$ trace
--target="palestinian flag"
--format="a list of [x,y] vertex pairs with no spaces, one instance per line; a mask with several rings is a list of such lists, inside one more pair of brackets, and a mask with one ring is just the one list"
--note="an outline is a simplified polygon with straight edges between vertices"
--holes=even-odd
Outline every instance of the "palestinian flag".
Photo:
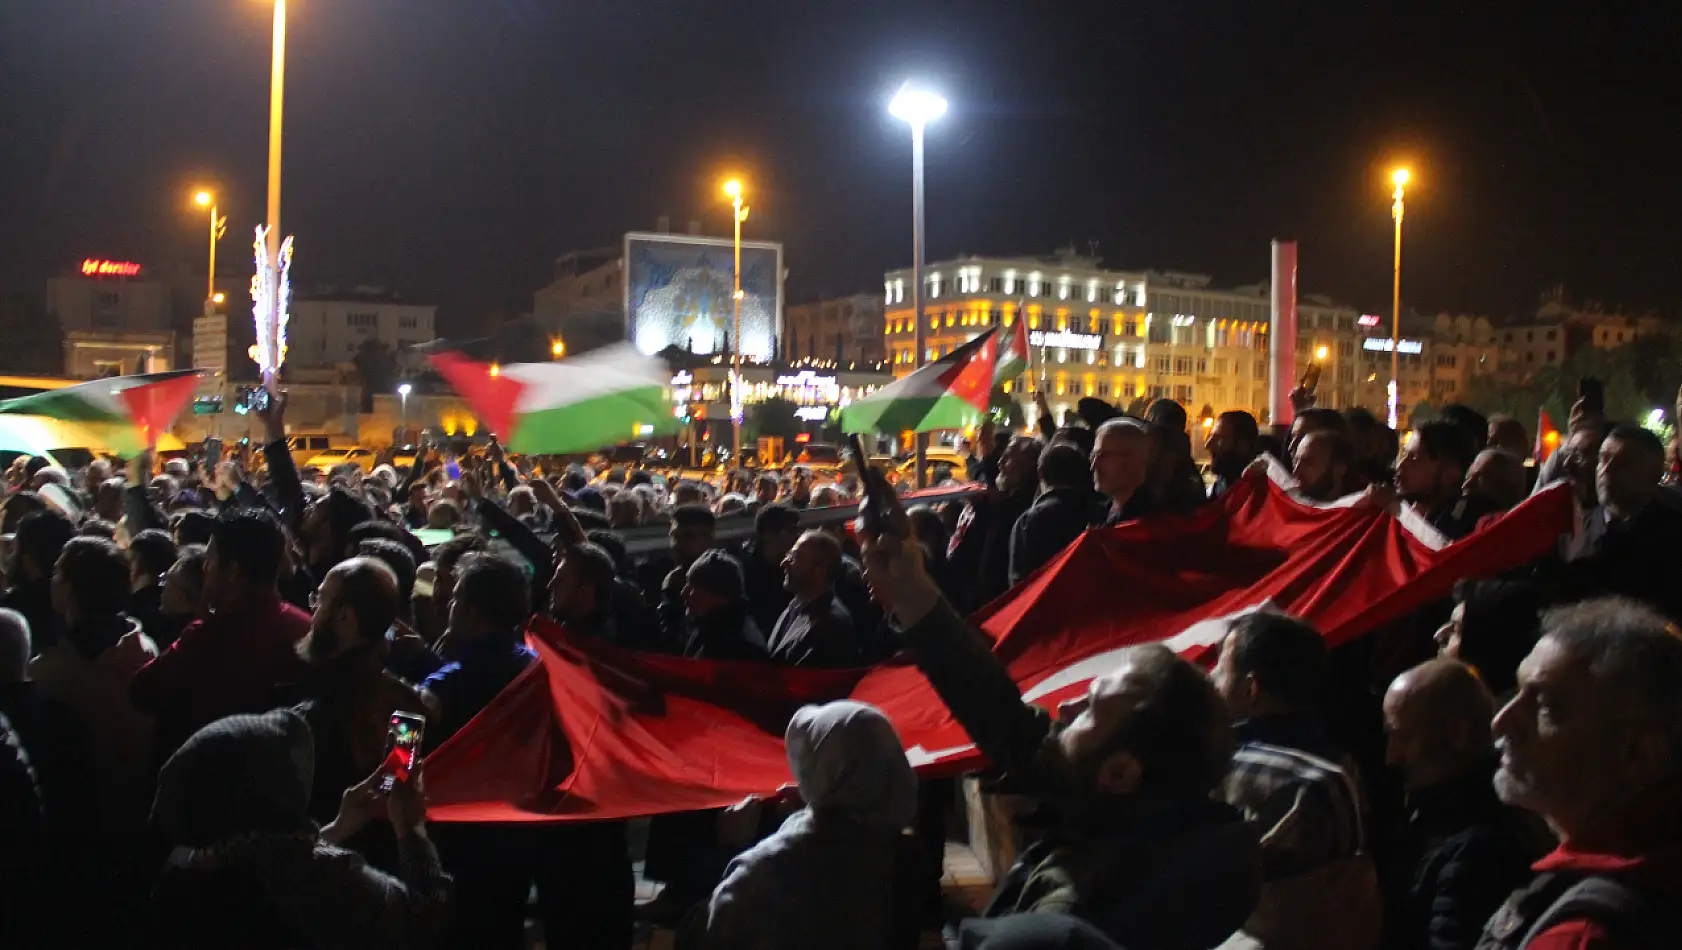
[[962,428],[975,422],[987,412],[997,358],[996,330],[990,329],[939,360],[920,368],[869,396],[849,404],[841,411],[841,428],[846,433],[891,433]]
[[993,383],[995,388],[1006,382],[1014,379],[1029,369],[1029,355],[1025,309],[1019,307],[1012,327],[1001,343]]
[[77,424],[88,433],[100,444],[83,446],[126,457],[156,443],[192,398],[203,370],[190,369],[159,373],[111,377],[37,393],[0,402],[0,413],[43,417]]
[[500,365],[477,362],[455,351],[431,354],[430,362],[453,388],[469,403],[487,430],[495,434],[512,451],[523,454],[552,454],[591,451],[652,434],[667,434],[679,428],[667,390],[671,373],[663,361],[643,354],[627,343],[556,362]]

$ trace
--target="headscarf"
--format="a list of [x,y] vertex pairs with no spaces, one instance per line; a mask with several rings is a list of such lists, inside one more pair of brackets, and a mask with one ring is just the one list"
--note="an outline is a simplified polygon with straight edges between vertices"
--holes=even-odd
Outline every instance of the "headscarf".
[[846,700],[802,707],[793,717],[784,735],[789,763],[801,793],[814,817],[837,813],[863,825],[898,831],[914,819],[917,805],[917,782],[903,752],[903,746],[891,723],[874,706]]
[[260,715],[235,715],[218,720],[197,731],[161,768],[150,822],[176,845],[201,850],[244,835],[267,833],[284,835],[315,831],[307,814],[314,769],[313,737],[305,720],[288,709],[279,709]]

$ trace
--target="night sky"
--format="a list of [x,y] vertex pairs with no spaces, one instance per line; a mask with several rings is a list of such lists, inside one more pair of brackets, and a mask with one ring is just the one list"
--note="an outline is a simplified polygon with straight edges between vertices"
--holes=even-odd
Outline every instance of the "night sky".
[[[879,289],[883,270],[910,264],[910,135],[883,108],[902,77],[922,77],[949,96],[953,110],[928,132],[929,255],[1040,253],[1093,240],[1108,266],[1194,269],[1230,286],[1265,278],[1270,237],[1301,240],[1301,286],[1371,310],[1388,308],[1391,233],[1386,168],[1399,158],[1413,165],[1404,258],[1404,301],[1425,311],[1525,314],[1543,289],[1562,281],[1571,297],[1669,313],[1682,309],[1682,146],[1682,16],[1584,3],[1573,17],[1543,17],[1516,0],[1461,7],[1205,3],[768,0],[291,0],[283,223],[300,243],[294,275],[301,285],[376,284],[440,305],[448,333],[526,310],[561,252],[616,243],[626,229],[651,229],[660,214],[727,234],[728,208],[716,187],[727,170],[751,183],[749,236],[785,241],[791,299]],[[89,255],[202,268],[204,217],[187,201],[193,184],[216,183],[232,218],[221,252],[248,272],[250,231],[264,211],[270,6],[258,0],[5,0],[0,22],[0,290],[41,292],[46,277]]]

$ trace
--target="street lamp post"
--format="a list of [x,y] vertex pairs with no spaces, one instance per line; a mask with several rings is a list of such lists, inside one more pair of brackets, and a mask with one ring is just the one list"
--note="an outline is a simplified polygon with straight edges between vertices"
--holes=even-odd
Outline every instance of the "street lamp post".
[[741,392],[740,355],[741,345],[741,306],[743,295],[741,284],[741,240],[742,226],[750,210],[742,203],[743,189],[739,180],[731,179],[723,185],[724,194],[732,200],[734,231],[734,264],[733,317],[730,388],[730,407],[733,433],[731,465],[741,467],[741,429],[744,418],[743,404]]
[[409,438],[408,427],[407,404],[407,399],[412,389],[411,383],[405,381],[399,384],[397,391],[400,396],[401,404],[402,424],[405,439]]
[[[948,102],[936,94],[916,88],[908,83],[900,88],[889,105],[890,114],[910,124],[912,135],[913,192],[913,259],[912,302],[915,356],[915,366],[921,368],[926,362],[924,318],[922,303],[924,251],[924,130],[926,123],[945,114]],[[916,488],[927,488],[926,458],[926,433],[914,433],[914,475]]]
[[1399,378],[1399,306],[1399,299],[1402,229],[1404,210],[1404,188],[1410,177],[1407,168],[1398,168],[1392,174],[1394,189],[1392,210],[1394,223],[1393,304],[1392,310],[1393,316],[1391,345],[1392,365],[1389,400],[1388,424],[1393,429],[1397,429],[1399,418],[1400,387]]
[[227,220],[225,215],[220,215],[214,195],[206,190],[200,190],[194,196],[194,201],[198,205],[209,209],[209,238],[207,291],[204,314],[210,317],[215,311],[215,305],[218,301],[218,295],[215,289],[216,256],[217,244],[225,232]]
[[272,354],[263,354],[264,382],[272,394],[276,394],[278,367],[282,358],[280,341],[281,269],[280,204],[286,33],[286,0],[274,0],[273,19],[267,186],[265,265],[269,270],[270,278],[267,282],[262,303]]

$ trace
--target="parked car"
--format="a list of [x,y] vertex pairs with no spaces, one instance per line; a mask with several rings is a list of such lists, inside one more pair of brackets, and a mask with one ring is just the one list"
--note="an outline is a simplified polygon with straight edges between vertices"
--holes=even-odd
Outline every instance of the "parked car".
[[[966,479],[968,463],[966,458],[948,449],[930,449],[925,452],[926,470],[928,474],[927,483],[931,487],[936,484],[941,467],[948,468],[951,476],[961,481]],[[900,464],[895,472],[901,482],[913,482],[915,478],[915,464],[913,456]]]
[[376,456],[372,450],[360,447],[327,449],[313,456],[303,464],[307,467],[314,467],[325,473],[337,465],[348,463],[357,464],[365,474],[374,468]]

